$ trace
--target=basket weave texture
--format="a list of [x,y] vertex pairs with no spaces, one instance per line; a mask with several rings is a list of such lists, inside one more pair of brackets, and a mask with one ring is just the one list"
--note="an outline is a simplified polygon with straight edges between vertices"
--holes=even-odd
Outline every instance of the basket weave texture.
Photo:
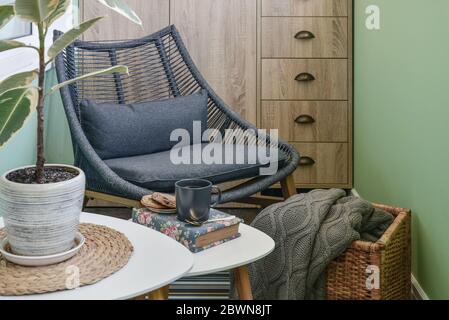
[[377,242],[355,241],[350,248],[328,266],[327,273],[327,300],[407,300],[411,298],[411,213],[409,209],[398,208],[376,204],[375,206],[394,215],[395,219],[392,224]]
[[[6,261],[0,254],[0,296],[15,296],[46,293],[71,289],[72,285],[84,286],[93,284],[113,274],[121,269],[127,264],[133,253],[133,247],[131,243],[125,235],[113,229],[103,226],[91,224],[80,224],[79,231],[86,237],[86,242],[77,255],[67,261],[54,265],[38,267],[27,267],[16,265]],[[75,284],[70,281],[70,275],[73,271],[75,266],[79,272],[79,282]],[[6,233],[3,228],[0,232],[0,239],[4,237]]]

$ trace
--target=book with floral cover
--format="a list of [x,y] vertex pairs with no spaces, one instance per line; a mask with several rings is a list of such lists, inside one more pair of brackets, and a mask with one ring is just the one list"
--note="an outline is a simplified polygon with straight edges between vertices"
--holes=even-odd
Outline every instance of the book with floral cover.
[[[205,250],[236,238],[240,236],[239,231],[239,226],[242,220],[237,217],[229,221],[230,215],[214,209],[210,210],[210,219],[215,221],[206,223],[201,226],[194,226],[178,220],[176,215],[159,214],[153,212],[145,208],[133,210],[133,222],[144,225],[162,233],[176,240],[186,247],[191,251],[195,253]],[[223,218],[228,220],[218,220]]]

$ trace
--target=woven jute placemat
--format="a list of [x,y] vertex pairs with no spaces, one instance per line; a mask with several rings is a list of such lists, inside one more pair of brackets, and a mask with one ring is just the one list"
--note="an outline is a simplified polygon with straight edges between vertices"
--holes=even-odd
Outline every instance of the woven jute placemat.
[[[66,261],[55,265],[39,267],[24,267],[7,262],[0,253],[0,296],[12,296],[36,294],[54,292],[63,290],[74,289],[77,285],[84,286],[93,284],[113,274],[125,266],[128,262],[133,252],[133,246],[125,235],[115,230],[104,226],[89,224],[80,224],[79,231],[86,237],[86,242],[77,255]],[[0,239],[5,238],[5,232],[3,228],[0,232]]]

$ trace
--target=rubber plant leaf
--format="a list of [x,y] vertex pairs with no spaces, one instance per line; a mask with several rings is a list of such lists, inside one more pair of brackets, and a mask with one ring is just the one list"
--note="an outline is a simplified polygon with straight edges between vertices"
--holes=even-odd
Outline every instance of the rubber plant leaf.
[[27,87],[23,88],[19,88],[7,91],[0,95],[0,147],[4,145],[23,125],[31,113],[36,107],[38,99],[38,90],[34,87]]
[[4,40],[0,41],[0,52],[1,52],[14,49],[23,47],[27,47],[25,44],[18,41],[12,40]]
[[49,26],[59,18],[64,15],[68,8],[69,8],[71,1],[69,0],[60,0],[58,5],[56,8],[50,15],[46,20],[45,23]]
[[108,7],[118,13],[124,16],[133,22],[139,25],[143,25],[141,20],[138,16],[124,1],[120,0],[96,0],[98,1],[102,4]]
[[63,35],[54,42],[48,51],[48,57],[53,60],[57,55],[78,38],[83,33],[90,28],[100,20],[102,19],[102,17],[98,17],[85,22],[63,34]]
[[113,67],[97,71],[78,77],[59,84],[51,88],[51,92],[55,92],[61,88],[81,80],[85,80],[85,79],[97,76],[110,74],[119,73],[124,73],[128,74],[128,68],[125,66],[118,65]]
[[34,80],[38,77],[38,73],[37,70],[32,70],[34,71],[29,71],[16,74],[11,76],[0,82],[0,94],[13,89],[23,87],[27,87],[31,85]]
[[16,0],[14,6],[15,11],[16,15],[26,20],[33,22],[37,24],[43,22],[57,9],[60,0]]
[[11,5],[3,5],[5,6],[0,6],[0,29],[4,27],[14,16],[15,15],[14,11],[14,7]]

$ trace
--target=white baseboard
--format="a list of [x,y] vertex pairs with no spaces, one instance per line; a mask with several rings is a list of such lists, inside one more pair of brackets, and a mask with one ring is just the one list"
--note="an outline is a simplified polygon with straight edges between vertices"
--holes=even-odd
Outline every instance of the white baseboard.
[[422,300],[431,300],[420,285],[416,278],[415,278],[413,274],[412,273],[412,277],[411,277],[413,293],[417,299]]

